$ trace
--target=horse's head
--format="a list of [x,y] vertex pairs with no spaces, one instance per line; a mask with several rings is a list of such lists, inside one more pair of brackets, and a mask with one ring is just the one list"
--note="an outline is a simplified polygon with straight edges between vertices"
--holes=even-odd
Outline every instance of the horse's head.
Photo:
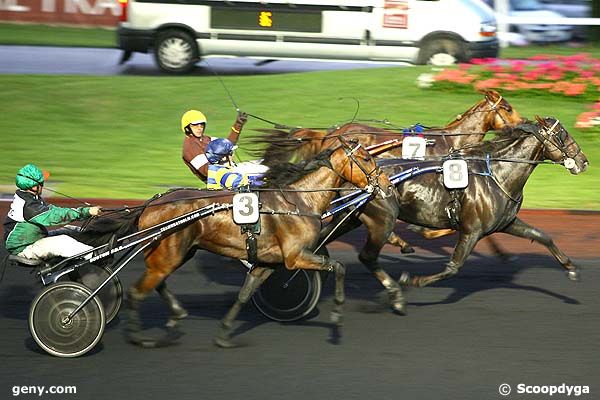
[[543,143],[545,158],[564,165],[572,174],[578,174],[585,171],[589,164],[588,160],[575,140],[558,120],[552,117],[547,117],[543,118],[535,116],[540,128],[534,135]]
[[360,188],[364,188],[368,191],[375,191],[384,198],[391,196],[393,186],[387,177],[377,165],[372,155],[366,150],[362,146],[356,139],[347,141],[341,135],[337,137],[341,144],[339,148],[332,152],[330,159],[333,170],[345,180]]
[[508,126],[515,126],[521,122],[522,122],[522,117],[497,91],[491,90],[487,90],[483,92],[485,98],[477,105],[485,120],[486,130],[500,130]]

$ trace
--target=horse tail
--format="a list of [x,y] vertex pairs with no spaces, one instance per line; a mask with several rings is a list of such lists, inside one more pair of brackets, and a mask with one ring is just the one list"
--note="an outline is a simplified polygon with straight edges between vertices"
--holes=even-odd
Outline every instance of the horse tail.
[[96,247],[107,243],[113,235],[118,238],[132,233],[137,231],[139,218],[146,207],[140,207],[132,210],[128,209],[110,213],[110,214],[91,219],[83,226],[81,230],[72,234],[74,238],[88,245]]

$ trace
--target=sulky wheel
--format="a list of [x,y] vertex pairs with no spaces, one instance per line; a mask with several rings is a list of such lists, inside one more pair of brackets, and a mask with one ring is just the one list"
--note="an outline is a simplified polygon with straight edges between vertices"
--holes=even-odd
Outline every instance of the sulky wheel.
[[80,283],[70,282],[58,282],[47,287],[34,299],[29,312],[29,327],[32,335],[37,344],[49,354],[60,357],[75,357],[85,354],[99,342],[104,332],[105,324],[104,310],[100,300],[96,297],[92,298],[88,303],[69,320],[68,316],[91,295],[90,289]]
[[[111,275],[113,271],[109,267],[103,266],[99,266],[92,264],[87,264],[80,267],[75,271],[61,277],[60,281],[69,280],[81,283],[93,291]],[[98,294],[104,309],[107,325],[115,318],[119,311],[122,304],[123,296],[123,288],[119,278],[115,275],[111,280]]]
[[[291,271],[281,264],[260,287],[252,298],[253,303],[260,312],[268,318],[280,322],[292,322],[303,318],[310,314],[315,308],[320,297],[322,286],[322,280],[327,277],[316,271],[301,270]],[[317,254],[328,255],[327,249],[323,247]]]

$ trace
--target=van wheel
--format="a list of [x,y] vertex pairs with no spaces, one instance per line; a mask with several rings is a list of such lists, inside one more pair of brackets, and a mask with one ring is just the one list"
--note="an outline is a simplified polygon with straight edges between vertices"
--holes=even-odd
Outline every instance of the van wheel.
[[460,61],[464,61],[465,55],[462,44],[456,40],[448,38],[444,38],[440,39],[435,39],[425,42],[420,51],[417,62],[419,64],[446,65],[450,65]]
[[163,71],[171,73],[181,74],[190,72],[194,67],[199,58],[198,51],[198,47],[196,42],[192,36],[186,32],[179,30],[166,30],[158,34],[154,49],[154,53],[157,64]]

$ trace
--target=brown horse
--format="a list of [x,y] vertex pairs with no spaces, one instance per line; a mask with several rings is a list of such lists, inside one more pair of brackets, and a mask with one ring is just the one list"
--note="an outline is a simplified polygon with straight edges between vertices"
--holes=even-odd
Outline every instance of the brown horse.
[[[325,239],[329,242],[364,223],[367,228],[367,241],[359,255],[359,259],[377,278],[388,292],[393,310],[400,314],[404,313],[404,301],[389,277],[378,265],[377,260],[381,250],[388,240],[393,240],[404,248],[409,245],[392,234],[399,212],[399,204],[393,199],[375,199],[362,208],[358,217],[349,218],[338,226],[338,221],[346,217],[335,218],[321,233],[321,240]],[[522,120],[519,114],[495,91],[485,92],[485,98],[472,107],[445,128],[436,128],[425,132],[430,133],[436,138],[435,146],[427,148],[426,157],[432,157],[447,154],[450,149],[466,146],[482,141],[487,131],[515,124]],[[358,139],[363,145],[371,146],[393,139],[403,138],[398,133],[377,128],[368,127],[358,124],[350,124],[327,133],[305,130],[303,135],[301,131],[294,131],[291,141],[287,132],[273,131],[262,140],[270,144],[264,152],[265,164],[281,158],[306,157],[313,152],[330,146],[341,136]],[[392,150],[387,154],[398,156],[399,150]]]
[[[314,160],[297,165],[281,164],[265,177],[268,186],[261,188],[260,199],[261,209],[260,232],[257,236],[257,261],[248,274],[235,303],[221,322],[221,328],[215,339],[217,346],[231,347],[230,335],[233,323],[241,308],[273,271],[266,265],[283,264],[290,270],[299,269],[334,272],[336,280],[334,301],[335,305],[330,318],[334,324],[340,325],[344,300],[344,265],[330,258],[313,254],[312,250],[317,246],[321,225],[320,216],[329,206],[335,194],[331,189],[346,181],[360,187],[370,186],[378,188],[374,193],[391,194],[391,184],[387,177],[381,173],[374,160],[358,143],[352,143],[353,149],[340,137],[337,146],[322,153]],[[169,305],[173,315],[168,325],[173,326],[176,320],[188,315],[166,286],[165,279],[185,262],[199,248],[221,255],[237,259],[249,259],[246,237],[232,219],[232,211],[218,213],[196,221],[172,233],[145,251],[146,272],[129,290],[130,312],[128,323],[128,337],[131,342],[144,346],[153,346],[157,344],[140,335],[141,326],[139,312],[140,304],[151,291],[156,288]],[[195,210],[214,204],[230,204],[234,193],[226,192],[206,198],[198,198],[198,192],[177,191],[166,195],[148,205],[139,218],[137,228],[141,230]],[[196,199],[188,199],[195,194]]]
[[[577,270],[568,257],[559,250],[547,234],[525,223],[516,216],[522,204],[524,186],[536,166],[547,159],[563,165],[573,174],[584,172],[588,166],[588,160],[577,143],[555,118],[536,118],[538,123],[528,122],[513,128],[507,128],[492,141],[456,151],[452,156],[465,159],[470,165],[468,186],[464,189],[447,190],[438,174],[426,174],[415,178],[397,190],[400,205],[398,217],[404,221],[435,228],[451,228],[454,220],[458,225],[459,238],[451,259],[443,272],[428,276],[410,277],[405,273],[401,279],[402,283],[418,286],[425,286],[456,274],[480,239],[495,232],[501,232],[535,241],[547,247],[557,260],[567,272],[570,279],[577,279]],[[489,168],[485,165],[489,155]],[[483,173],[475,174],[478,168]]]

